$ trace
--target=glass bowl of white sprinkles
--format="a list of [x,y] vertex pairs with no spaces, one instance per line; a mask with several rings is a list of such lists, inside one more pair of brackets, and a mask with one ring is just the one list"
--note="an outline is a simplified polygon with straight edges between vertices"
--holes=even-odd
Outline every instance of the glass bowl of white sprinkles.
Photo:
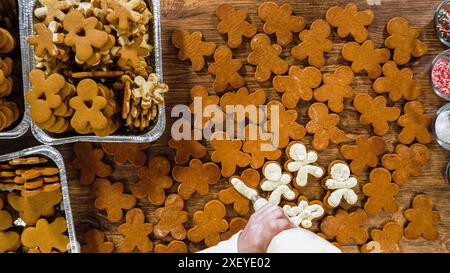
[[445,149],[450,150],[450,103],[447,103],[437,111],[433,121],[432,126],[433,133],[437,143],[442,147]]

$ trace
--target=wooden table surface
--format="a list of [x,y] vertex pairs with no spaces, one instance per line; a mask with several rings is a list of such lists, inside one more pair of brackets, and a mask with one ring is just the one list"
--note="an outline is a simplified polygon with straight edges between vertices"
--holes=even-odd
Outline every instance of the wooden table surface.
[[[262,1],[241,0],[229,1],[203,0],[161,0],[162,14],[164,78],[171,90],[166,99],[168,120],[165,132],[161,138],[152,145],[148,156],[163,155],[170,159],[173,167],[174,152],[168,148],[167,143],[170,138],[170,129],[174,119],[169,117],[172,107],[178,104],[190,104],[189,91],[196,84],[202,84],[211,90],[212,76],[207,74],[206,68],[197,73],[192,71],[188,62],[182,62],[177,59],[177,51],[169,41],[174,30],[183,28],[190,31],[200,30],[207,41],[212,41],[219,45],[226,45],[225,39],[216,31],[218,20],[215,15],[216,6],[224,2],[232,2],[236,8],[244,8],[248,10],[251,22],[257,24],[260,32],[263,26],[257,15],[257,8]],[[431,152],[431,160],[424,167],[422,175],[412,178],[402,187],[397,199],[401,209],[392,215],[382,213],[377,216],[369,218],[367,228],[380,228],[388,219],[404,223],[403,211],[411,205],[412,197],[423,192],[432,198],[435,208],[441,215],[441,221],[438,226],[440,236],[438,240],[431,242],[423,239],[413,240],[403,239],[401,243],[404,252],[448,252],[450,248],[450,188],[444,178],[444,169],[450,158],[450,153],[434,143],[429,145]],[[439,41],[434,32],[432,23],[434,12],[441,0],[382,0],[382,5],[370,7],[375,12],[376,20],[369,28],[370,38],[380,47],[387,36],[385,26],[390,18],[400,16],[407,18],[413,26],[423,29],[421,38],[429,47],[428,53],[421,58],[410,62],[407,66],[414,70],[416,79],[420,81],[422,93],[419,99],[425,104],[427,114],[433,115],[445,102],[437,97],[430,88],[429,78],[429,65],[436,55],[446,49]],[[103,228],[109,239],[118,242],[121,238],[117,231],[118,224],[109,223],[102,212],[97,211],[94,207],[95,198],[90,187],[81,185],[77,180],[78,172],[70,166],[73,159],[72,145],[63,145],[57,147],[63,154],[68,172],[71,199],[77,235],[82,242],[82,234],[92,226]],[[344,6],[351,1],[341,0],[320,1],[316,0],[303,0],[301,1],[277,1],[292,4],[295,14],[304,16],[310,24],[315,19],[323,18],[327,9],[334,5]],[[371,129],[358,123],[359,115],[347,101],[345,111],[340,114],[342,122],[340,126],[344,131],[353,134],[369,134]],[[196,195],[186,202],[187,211],[191,214],[197,210],[202,209],[204,204],[211,199],[216,199],[219,190],[226,187],[226,179],[222,179],[220,183],[211,187],[210,195],[203,197]],[[254,79],[254,68],[246,63],[243,71],[248,87],[251,91],[261,87],[265,89],[269,99],[279,99],[270,82],[259,84]],[[340,51],[345,41],[338,38],[333,34],[334,50],[327,55],[327,65],[321,71],[332,71],[339,65],[347,63],[342,59]],[[19,140],[5,141],[0,142],[0,149],[2,154],[37,145],[36,141],[29,133]],[[136,168],[132,166],[115,167],[111,180],[124,182],[128,187],[138,181]],[[326,166],[335,159],[342,159],[336,145],[331,145],[329,149],[319,154],[319,165]],[[367,92],[374,95],[371,89],[371,82],[365,75],[359,74],[353,84],[356,93]],[[322,199],[323,193],[318,183],[310,183],[301,193],[311,199]],[[401,130],[396,124],[392,124],[390,133],[383,137],[386,142],[389,153],[393,151],[396,144],[396,136]],[[137,206],[143,208],[150,222],[154,221],[154,206],[148,204],[147,200],[140,200]],[[245,40],[242,46],[234,51],[235,56],[244,61],[249,52],[249,41]],[[304,125],[308,120],[306,113],[309,103],[301,102],[298,107],[299,122]],[[306,64],[294,61],[289,52],[294,43],[283,49],[283,56],[290,64],[301,65]],[[352,252],[359,250],[355,246],[344,246],[342,250]],[[369,8],[365,1],[357,0],[359,8]],[[204,246],[191,244],[190,248],[194,251]],[[233,218],[234,214],[231,208],[227,219]],[[312,139],[309,135],[304,140],[308,145]],[[362,183],[367,182],[367,174],[361,178]],[[177,183],[168,192],[176,192]],[[193,222],[189,221],[187,226],[191,227]],[[168,242],[171,238],[166,238],[163,242]],[[208,58],[208,65],[213,61]],[[108,157],[107,162],[113,162]],[[396,105],[402,106],[404,102]]]

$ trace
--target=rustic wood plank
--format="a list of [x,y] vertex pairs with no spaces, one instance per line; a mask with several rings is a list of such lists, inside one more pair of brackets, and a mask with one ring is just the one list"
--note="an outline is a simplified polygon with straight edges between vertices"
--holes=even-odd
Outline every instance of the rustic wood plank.
[[[202,84],[211,89],[212,76],[208,75],[205,69],[197,73],[192,71],[188,62],[182,62],[177,59],[177,50],[170,44],[170,37],[174,30],[183,28],[191,31],[200,30],[206,39],[220,45],[226,44],[223,37],[215,30],[218,20],[215,16],[215,9],[219,4],[231,1],[199,0],[162,0],[162,13],[164,77],[171,89],[167,99],[167,116],[175,104],[190,104],[189,91],[195,84]],[[411,178],[396,197],[401,209],[392,215],[381,214],[370,218],[367,228],[379,228],[389,219],[404,223],[403,211],[410,206],[413,197],[419,193],[425,193],[431,197],[437,210],[441,213],[441,221],[438,227],[441,237],[432,243],[422,239],[412,241],[404,239],[401,243],[405,252],[448,252],[450,248],[450,189],[444,178],[444,169],[450,158],[450,153],[442,149],[436,144],[430,144],[431,160],[425,167],[422,176]],[[380,47],[386,37],[385,26],[389,19],[396,16],[402,16],[410,20],[411,24],[422,29],[422,38],[428,45],[430,50],[426,55],[407,64],[415,71],[415,77],[420,81],[422,92],[420,99],[426,107],[426,112],[431,115],[445,103],[434,94],[430,87],[429,78],[429,65],[434,57],[446,48],[439,42],[433,30],[432,19],[440,0],[382,0],[382,5],[371,7],[377,15],[374,24],[369,27],[370,37]],[[73,159],[72,144],[57,147],[64,156],[67,168],[77,233],[79,237],[93,224],[104,228],[109,239],[117,242],[121,239],[117,232],[117,224],[110,224],[102,214],[95,209],[93,203],[95,198],[90,187],[80,185],[77,181],[77,171],[70,167]],[[301,1],[277,1],[292,3],[295,13],[306,17],[309,23],[316,19],[323,18],[327,9],[334,5],[344,5],[350,2],[342,0],[324,1],[305,0]],[[359,115],[354,110],[350,102],[346,102],[346,110],[341,115],[342,122],[341,128],[352,134],[370,134],[370,128],[359,124],[358,119]],[[170,128],[174,118],[169,118],[164,135],[152,145],[148,156],[164,155],[173,160],[174,153],[167,146],[167,142],[170,137]],[[187,210],[191,213],[202,208],[207,201],[216,198],[218,191],[226,186],[224,178],[219,184],[211,187],[211,193],[205,197],[195,196],[186,202]],[[265,89],[269,98],[280,99],[279,95],[275,92],[270,83],[259,84],[253,79],[254,67],[246,64],[243,70],[249,89],[254,90],[260,87]],[[337,65],[344,64],[340,51],[345,41],[333,35],[334,49],[328,56],[327,65],[322,71],[333,71]],[[125,182],[129,191],[129,186],[137,182],[136,168],[129,166],[114,167],[113,180]],[[19,140],[0,142],[0,149],[2,154],[38,144],[31,135],[27,135]],[[264,1],[236,0],[232,3],[237,8],[244,8],[248,10],[251,22],[256,23],[261,32],[262,24],[257,15],[257,6]],[[319,164],[326,166],[335,159],[342,159],[338,152],[337,148],[334,144],[328,150],[321,153]],[[357,92],[368,92],[374,95],[371,89],[371,81],[359,74],[353,86]],[[310,183],[302,193],[310,198],[323,198],[323,193],[318,183]],[[393,123],[390,133],[384,137],[389,151],[393,151],[400,128]],[[242,46],[234,51],[235,56],[245,62],[249,49],[249,43],[246,39]],[[299,113],[299,122],[305,124],[308,120],[306,113],[309,103],[301,102],[297,109]],[[148,204],[147,200],[142,200],[137,204],[144,209],[150,221],[154,221],[153,214],[155,207]],[[294,43],[284,48],[283,55],[291,64],[306,64],[294,61],[289,53]],[[358,249],[354,246],[345,246],[344,251],[354,252]],[[360,8],[369,8],[365,1],[356,1]],[[191,250],[195,250],[203,246],[191,244]],[[173,187],[167,192],[175,192],[177,186],[175,182]],[[311,138],[307,137],[304,141],[309,142]],[[208,65],[213,61],[208,58]],[[361,180],[366,181],[367,175]],[[192,226],[190,221],[187,226]],[[170,238],[163,240],[167,242]]]

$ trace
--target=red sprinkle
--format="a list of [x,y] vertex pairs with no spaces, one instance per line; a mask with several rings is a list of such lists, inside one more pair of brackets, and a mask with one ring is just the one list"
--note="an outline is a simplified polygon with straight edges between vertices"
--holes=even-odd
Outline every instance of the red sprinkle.
[[441,58],[434,66],[432,70],[432,80],[433,84],[438,91],[446,97],[450,97],[450,76],[449,59],[445,58]]

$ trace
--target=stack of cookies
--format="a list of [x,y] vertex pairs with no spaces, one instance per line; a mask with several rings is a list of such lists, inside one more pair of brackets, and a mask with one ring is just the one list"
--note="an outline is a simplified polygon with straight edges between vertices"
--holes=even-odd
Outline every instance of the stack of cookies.
[[[162,105],[164,101],[162,94],[168,91],[168,85],[157,83],[158,76],[152,73],[152,69],[147,60],[154,48],[150,45],[147,26],[152,18],[152,14],[144,0],[133,1],[117,0],[102,1],[98,0],[82,1],[48,1],[40,0],[40,5],[34,11],[34,15],[38,22],[34,26],[35,35],[28,37],[28,43],[35,48],[36,69],[30,73],[31,89],[27,95],[27,101],[30,105],[31,117],[39,127],[49,132],[58,134],[74,130],[78,135],[94,134],[98,136],[107,136],[113,134],[120,129],[121,133],[146,131],[156,118],[158,105]],[[51,83],[52,90],[40,90],[42,83]],[[45,111],[34,110],[45,106]]]

